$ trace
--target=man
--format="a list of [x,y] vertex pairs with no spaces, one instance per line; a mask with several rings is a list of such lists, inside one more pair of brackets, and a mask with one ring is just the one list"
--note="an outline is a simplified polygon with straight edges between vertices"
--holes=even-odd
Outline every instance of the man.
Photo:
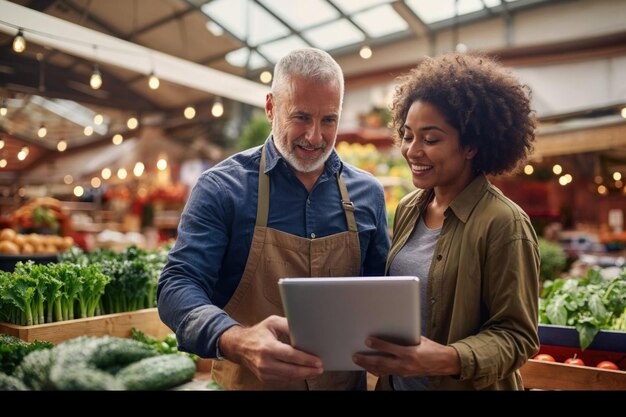
[[272,126],[272,133],[263,146],[236,154],[203,174],[192,191],[180,222],[177,241],[160,278],[157,298],[161,318],[176,334],[180,349],[210,358],[227,359],[214,362],[212,378],[226,389],[346,389],[365,388],[364,372],[323,372],[323,365],[318,357],[295,349],[288,344],[289,337],[277,283],[282,277],[383,275],[389,244],[383,191],[379,183],[369,174],[341,162],[334,149],[344,92],[343,75],[339,65],[325,52],[315,49],[299,49],[289,53],[277,63],[271,92],[267,94],[265,109]]

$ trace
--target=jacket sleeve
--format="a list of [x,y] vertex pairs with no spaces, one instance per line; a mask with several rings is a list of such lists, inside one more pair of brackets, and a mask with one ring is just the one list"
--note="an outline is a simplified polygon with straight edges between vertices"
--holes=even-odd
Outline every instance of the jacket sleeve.
[[537,331],[538,321],[538,294],[539,256],[536,236],[528,219],[522,216],[513,221],[510,228],[505,228],[498,239],[490,241],[487,258],[484,266],[482,286],[482,298],[488,318],[477,334],[451,344],[458,352],[461,360],[460,380],[471,380],[476,389],[485,388],[517,370],[533,355],[538,351],[539,343]]
[[216,357],[217,339],[223,332],[237,323],[211,300],[215,290],[222,259],[226,250],[229,240],[233,208],[228,196],[217,180],[208,174],[204,174],[193,189],[181,217],[176,244],[169,254],[168,261],[160,276],[157,292],[157,302],[159,314],[163,322],[175,332],[180,350],[194,353],[202,357]]

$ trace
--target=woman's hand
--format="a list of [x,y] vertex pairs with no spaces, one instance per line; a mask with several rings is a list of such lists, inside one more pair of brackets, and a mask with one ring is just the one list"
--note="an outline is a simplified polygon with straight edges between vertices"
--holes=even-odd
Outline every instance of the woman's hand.
[[419,345],[411,346],[406,346],[394,344],[372,336],[366,340],[366,345],[377,352],[369,353],[356,353],[352,360],[367,371],[377,376],[392,375],[404,377],[415,376],[456,375],[460,374],[460,361],[457,351],[452,347],[442,345],[422,336]]

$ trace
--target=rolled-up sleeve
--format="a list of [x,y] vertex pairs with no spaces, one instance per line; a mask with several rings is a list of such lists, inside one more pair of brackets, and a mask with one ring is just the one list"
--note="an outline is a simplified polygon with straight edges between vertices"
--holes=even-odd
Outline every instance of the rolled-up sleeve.
[[193,189],[181,217],[176,244],[170,252],[166,266],[162,272],[158,283],[157,298],[158,309],[161,320],[176,333],[179,349],[208,358],[216,357],[216,345],[218,337],[226,330],[237,323],[212,301],[222,260],[229,241],[229,225],[232,221],[232,202],[220,183],[208,173],[204,173]]

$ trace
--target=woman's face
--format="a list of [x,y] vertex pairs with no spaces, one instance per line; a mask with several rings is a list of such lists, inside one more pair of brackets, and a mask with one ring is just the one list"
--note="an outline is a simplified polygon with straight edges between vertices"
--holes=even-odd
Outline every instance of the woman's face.
[[413,182],[416,187],[422,189],[435,188],[436,193],[443,192],[453,195],[458,194],[472,179],[472,160],[476,153],[476,149],[461,146],[459,132],[446,121],[443,115],[436,107],[429,103],[421,101],[416,101],[410,107],[404,125],[404,133],[401,144],[401,152],[407,161],[411,169]]

